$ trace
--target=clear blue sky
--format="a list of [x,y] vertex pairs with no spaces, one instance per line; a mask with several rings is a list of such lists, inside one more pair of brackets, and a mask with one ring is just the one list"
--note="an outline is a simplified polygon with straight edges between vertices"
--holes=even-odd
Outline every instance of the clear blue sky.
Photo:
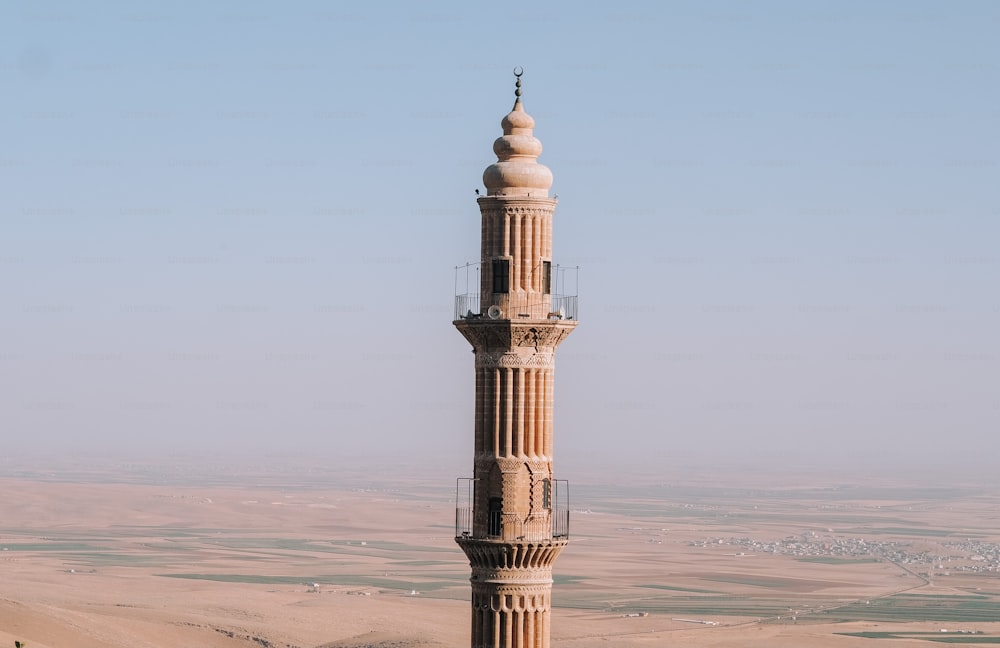
[[469,346],[451,326],[454,265],[478,259],[479,216],[474,194],[512,100],[512,67],[525,66],[524,97],[560,197],[555,226],[556,262],[580,266],[581,326],[559,351],[557,388],[556,461],[572,474],[599,455],[626,465],[630,454],[663,466],[700,460],[946,466],[994,462],[1000,453],[1000,9],[996,2],[904,2],[429,3],[251,2],[7,2],[0,9],[0,188],[0,452],[245,453],[295,452],[315,456],[438,456],[443,475],[471,469],[473,386]]

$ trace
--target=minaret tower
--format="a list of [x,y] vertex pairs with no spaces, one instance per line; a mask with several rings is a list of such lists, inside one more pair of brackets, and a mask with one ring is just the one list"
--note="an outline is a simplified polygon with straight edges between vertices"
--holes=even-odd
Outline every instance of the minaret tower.
[[553,476],[553,389],[555,348],[576,327],[576,297],[553,296],[552,221],[557,200],[548,196],[553,174],[536,160],[543,148],[533,134],[534,121],[524,110],[521,99],[521,70],[516,70],[515,106],[502,120],[503,135],[492,146],[499,160],[485,169],[483,177],[488,194],[478,198],[482,221],[480,292],[458,296],[455,325],[474,348],[476,381],[474,478],[459,479],[455,539],[470,560],[472,596],[472,648],[549,648],[552,564],[568,542],[568,487]]

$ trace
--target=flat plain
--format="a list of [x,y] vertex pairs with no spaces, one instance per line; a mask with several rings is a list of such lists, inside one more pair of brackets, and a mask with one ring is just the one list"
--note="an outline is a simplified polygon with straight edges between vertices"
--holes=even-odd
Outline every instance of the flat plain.
[[[164,647],[187,646],[264,648],[458,646],[468,645],[469,566],[453,541],[454,487],[447,475],[407,475],[404,466],[320,468],[301,461],[276,467],[197,466],[132,463],[42,470],[4,466],[0,478],[0,647],[22,640],[31,648]],[[668,480],[591,476],[573,481],[570,546],[556,563],[552,644],[562,648],[659,645],[769,647],[931,646],[940,643],[1000,644],[1000,487],[971,483],[935,487],[916,480],[704,473]]]

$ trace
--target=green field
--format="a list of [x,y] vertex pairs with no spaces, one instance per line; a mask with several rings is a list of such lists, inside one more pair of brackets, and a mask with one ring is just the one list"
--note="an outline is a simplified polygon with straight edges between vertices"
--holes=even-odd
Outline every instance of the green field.
[[856,603],[836,609],[824,611],[819,614],[837,621],[878,621],[891,622],[914,621],[933,621],[959,623],[994,622],[1000,620],[1000,600],[987,596],[960,596],[901,594],[880,599],[872,600],[870,604]]
[[845,636],[875,639],[920,639],[933,642],[963,644],[1000,644],[1000,637],[994,636],[945,633],[937,632],[858,632],[856,633],[837,633],[838,635]]

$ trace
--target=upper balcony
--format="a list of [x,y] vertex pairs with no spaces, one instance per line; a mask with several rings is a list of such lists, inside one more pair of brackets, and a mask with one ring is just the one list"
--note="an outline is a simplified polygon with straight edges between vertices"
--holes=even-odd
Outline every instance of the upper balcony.
[[486,318],[497,320],[541,319],[578,320],[578,283],[579,267],[554,266],[551,281],[551,293],[528,292],[520,290],[498,291],[481,294],[481,263],[468,263],[455,268],[455,306],[453,320]]

